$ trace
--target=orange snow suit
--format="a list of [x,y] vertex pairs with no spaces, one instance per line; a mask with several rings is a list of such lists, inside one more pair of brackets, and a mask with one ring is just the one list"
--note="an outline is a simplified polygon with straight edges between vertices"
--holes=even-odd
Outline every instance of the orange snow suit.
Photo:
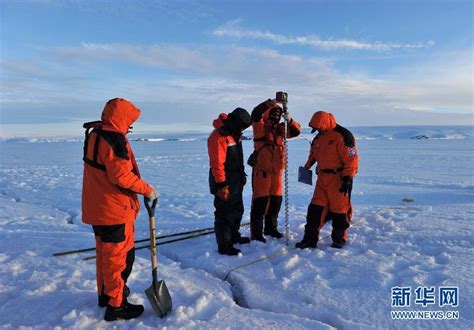
[[352,213],[352,207],[349,194],[345,194],[340,191],[344,176],[351,179],[356,175],[358,168],[358,155],[354,137],[350,131],[336,124],[334,116],[328,112],[319,111],[314,114],[309,124],[313,131],[319,130],[319,134],[313,139],[308,159],[304,167],[309,169],[317,162],[316,172],[318,176],[313,196],[308,211],[307,220],[308,224],[305,233],[305,239],[312,242],[317,241],[317,236],[326,219],[333,219],[333,240],[343,244],[347,237],[347,230]]
[[304,167],[310,168],[316,161],[318,178],[311,203],[316,205],[327,206],[331,212],[340,213],[347,213],[350,204],[348,198],[338,191],[339,190],[343,176],[354,177],[358,169],[358,157],[354,139],[351,133],[346,129],[336,124],[335,118],[332,114],[321,111],[314,114],[308,126],[318,129],[320,132],[313,141],[308,159]]
[[82,219],[84,223],[92,225],[96,238],[96,249],[97,283],[99,296],[107,298],[109,305],[119,308],[123,299],[123,290],[131,270],[134,259],[134,223],[140,207],[136,194],[149,195],[154,190],[142,179],[131,148],[125,136],[131,124],[137,120],[141,111],[130,102],[124,99],[117,98],[107,102],[102,113],[101,121],[92,126],[93,130],[86,137],[84,148],[84,166],[82,200]]
[[[252,112],[252,123],[254,139],[254,149],[257,154],[256,160],[256,164],[253,169],[252,178],[252,185],[253,193],[252,197],[251,226],[252,235],[259,238],[262,234],[263,224],[263,218],[265,215],[265,232],[269,233],[277,230],[277,219],[282,200],[282,173],[285,165],[284,162],[285,151],[284,140],[284,123],[274,123],[270,118],[272,111],[283,111],[277,104],[266,101],[258,105]],[[292,118],[288,124],[287,138],[292,138],[298,136],[301,131],[301,125]]]
[[[284,138],[284,123],[279,123],[273,124],[269,117],[272,109],[282,110],[277,104],[270,105],[267,101],[258,105],[252,112],[252,124],[254,140],[254,149],[257,153],[257,161],[253,173],[253,199],[264,196],[277,195],[282,196],[282,172],[284,168],[284,163],[285,147],[283,142]],[[292,138],[298,136],[301,131],[301,125],[292,118],[288,125],[287,138]]]

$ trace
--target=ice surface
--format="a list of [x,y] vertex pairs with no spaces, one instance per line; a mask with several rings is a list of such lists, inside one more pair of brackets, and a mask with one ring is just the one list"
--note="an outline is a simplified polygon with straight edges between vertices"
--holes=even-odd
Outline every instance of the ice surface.
[[[350,230],[348,244],[341,250],[330,249],[330,224],[323,229],[317,250],[293,250],[294,244],[302,238],[306,209],[314,188],[297,182],[297,169],[306,159],[312,134],[304,133],[303,138],[289,142],[290,171],[290,247],[285,246],[284,240],[269,239],[266,245],[256,241],[239,247],[243,253],[236,257],[220,256],[217,251],[213,234],[158,247],[159,277],[164,278],[173,298],[173,312],[163,320],[155,317],[143,292],[151,283],[149,255],[146,249],[139,250],[129,284],[132,290],[131,301],[145,304],[145,314],[137,320],[115,322],[120,328],[287,328],[357,328],[452,328],[463,329],[474,328],[472,222],[474,214],[474,150],[472,129],[466,127],[410,128],[357,128],[353,130],[357,137],[361,162],[352,197],[355,210],[354,225]],[[93,328],[111,326],[103,321],[103,310],[98,307],[95,289],[95,263],[80,261],[86,254],[52,258],[54,252],[92,247],[94,242],[90,227],[81,223],[82,139],[48,140],[17,139],[0,142],[2,156],[0,165],[0,323],[7,328],[25,326],[40,328],[64,327]],[[157,213],[157,230],[160,235],[213,226],[213,207],[207,184],[208,164],[205,135],[146,136],[148,141],[131,141],[143,176],[161,193]],[[459,286],[460,298],[460,320],[396,321],[390,319],[390,289],[395,286],[444,286]],[[147,216],[142,210],[136,222],[136,239],[148,238]],[[246,210],[243,222],[248,222],[251,191],[249,184],[244,191]],[[243,141],[246,155],[250,153],[252,141]],[[410,139],[419,135],[428,135],[430,139]],[[413,203],[403,203],[402,198],[413,198]],[[248,227],[242,227],[242,233],[248,236]],[[280,229],[285,221],[281,212]]]

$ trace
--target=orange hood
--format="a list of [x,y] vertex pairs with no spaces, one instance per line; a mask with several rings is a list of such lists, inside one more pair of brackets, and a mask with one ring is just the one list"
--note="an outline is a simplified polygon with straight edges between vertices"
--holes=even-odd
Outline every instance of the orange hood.
[[224,124],[228,116],[226,113],[223,113],[219,114],[218,118],[214,119],[213,123],[213,127],[216,128],[220,128],[225,125]]
[[121,98],[115,98],[107,102],[102,113],[101,119],[104,124],[109,125],[116,129],[124,134],[126,134],[130,126],[140,117],[141,111],[136,107],[129,101]]
[[309,127],[313,128],[312,134],[316,130],[324,131],[328,131],[333,130],[336,126],[336,121],[334,116],[330,113],[322,111],[317,111],[319,112],[314,113],[309,123]]

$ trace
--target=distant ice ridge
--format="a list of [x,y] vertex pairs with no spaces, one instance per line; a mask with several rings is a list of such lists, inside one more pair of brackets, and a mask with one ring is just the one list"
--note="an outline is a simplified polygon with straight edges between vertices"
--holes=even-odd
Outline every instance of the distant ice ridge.
[[136,139],[135,141],[146,142],[160,142],[166,140],[162,138],[138,138],[140,139]]
[[379,139],[387,140],[398,139],[441,139],[445,140],[462,139],[470,139],[474,138],[474,126],[418,126],[414,127],[408,126],[395,126],[391,127],[388,126],[384,127],[355,127],[350,129],[358,140],[381,140]]
[[[448,140],[453,140],[474,139],[474,126],[385,126],[383,127],[349,127],[357,140],[402,140],[406,139],[421,140],[429,139]],[[155,134],[135,134],[127,136],[130,141],[145,142],[183,142],[202,141],[206,140],[210,132],[196,133],[183,133],[163,134],[158,132]],[[69,142],[83,142],[83,138],[63,138],[59,137],[53,138],[20,137],[14,138],[1,138],[0,142],[17,143],[46,143]],[[303,139],[312,140],[316,134],[311,134],[309,128],[304,128],[302,133],[297,139]],[[253,139],[251,128],[244,132],[243,140],[249,140]]]
[[146,142],[153,142],[172,141],[187,142],[199,140],[196,138],[139,138],[137,139],[131,139],[131,141]]
[[15,143],[61,143],[66,142],[73,143],[82,142],[85,140],[82,138],[60,138],[62,137],[54,138],[46,138],[24,137],[16,137],[14,138],[0,138],[0,142]]

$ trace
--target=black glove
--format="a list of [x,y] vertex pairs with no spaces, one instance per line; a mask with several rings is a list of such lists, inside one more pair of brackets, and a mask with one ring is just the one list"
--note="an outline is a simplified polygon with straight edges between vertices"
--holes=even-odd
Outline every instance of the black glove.
[[342,183],[340,188],[339,191],[344,194],[344,196],[348,195],[352,191],[353,179],[352,177],[348,176],[343,176],[342,179]]

